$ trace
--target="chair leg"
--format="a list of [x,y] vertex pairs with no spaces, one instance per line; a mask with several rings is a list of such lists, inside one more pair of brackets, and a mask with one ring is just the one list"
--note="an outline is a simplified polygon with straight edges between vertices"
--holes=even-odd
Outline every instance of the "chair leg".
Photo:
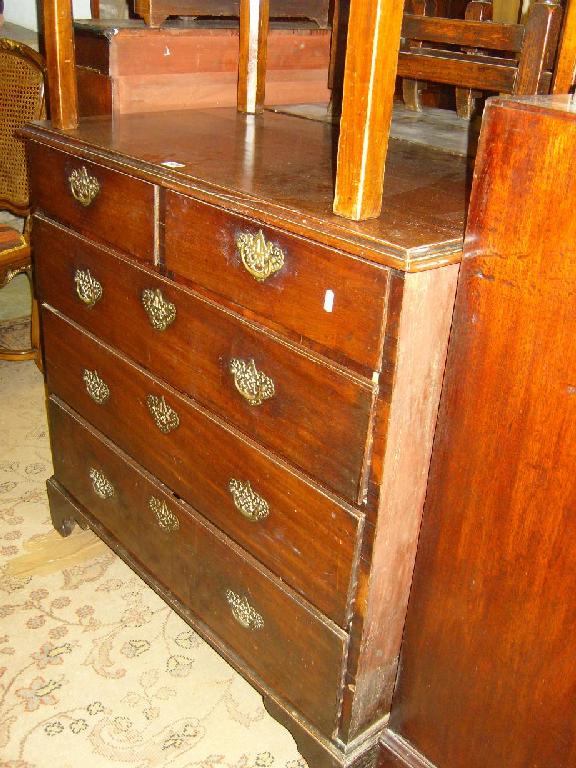
[[[37,303],[32,299],[31,324],[31,347],[23,350],[13,349],[0,345],[0,360],[17,362],[18,361],[35,360],[37,365],[40,367],[38,362],[39,352],[39,328]],[[33,294],[33,283],[32,279],[31,268],[27,268],[13,271],[8,274],[6,280],[2,282],[4,286],[18,274],[25,273],[28,277],[32,298]]]
[[40,340],[39,306],[36,298],[32,298],[31,325],[31,340],[32,348],[35,352],[34,359],[35,363],[39,370],[43,373],[44,369],[43,364],[42,350]]

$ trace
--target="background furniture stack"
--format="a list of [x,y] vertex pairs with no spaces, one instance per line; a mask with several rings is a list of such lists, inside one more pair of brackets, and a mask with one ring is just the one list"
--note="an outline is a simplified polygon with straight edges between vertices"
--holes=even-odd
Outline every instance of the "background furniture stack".
[[[84,115],[230,106],[236,104],[236,94],[239,48],[238,24],[232,21],[174,21],[161,28],[151,29],[138,20],[120,21],[93,20],[75,22],[74,29],[80,114]],[[270,31],[266,88],[268,104],[329,102],[328,73],[330,54],[330,31],[300,20],[289,24],[275,23]]]

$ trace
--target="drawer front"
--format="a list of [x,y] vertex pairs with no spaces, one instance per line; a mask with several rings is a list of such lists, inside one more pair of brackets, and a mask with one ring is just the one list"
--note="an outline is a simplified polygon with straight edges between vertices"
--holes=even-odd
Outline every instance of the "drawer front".
[[31,197],[35,209],[44,211],[58,220],[72,226],[78,231],[99,241],[113,245],[122,251],[149,262],[154,261],[154,186],[126,175],[32,142],[28,142],[28,157],[31,176]]
[[334,730],[338,709],[338,695],[346,635],[333,629],[251,563],[217,531],[204,523],[183,503],[179,502],[150,476],[90,430],[74,415],[52,401],[49,408],[56,478],[76,500],[80,502],[147,571],[199,617],[271,687],[292,704],[328,736]]
[[[354,502],[358,497],[372,404],[372,387],[294,350],[172,283],[92,245],[62,229],[37,218],[33,227],[39,297],[166,381],[218,413],[254,439],[284,457],[322,483]],[[78,275],[98,285],[95,302],[87,301],[78,284]],[[142,297],[153,298],[151,307]]]
[[283,329],[299,340],[304,337],[337,359],[354,361],[371,370],[379,369],[382,344],[388,271],[309,241],[289,235],[169,191],[166,195],[166,222],[165,259],[167,269],[224,298],[235,308],[257,318],[270,327]]
[[[358,532],[358,520],[353,514],[208,417],[187,400],[166,389],[159,382],[120,358],[55,314],[44,310],[43,316],[48,387],[174,491],[226,532],[338,624],[344,627]],[[164,430],[158,427],[151,410],[151,405]],[[148,405],[149,396],[157,399]]]

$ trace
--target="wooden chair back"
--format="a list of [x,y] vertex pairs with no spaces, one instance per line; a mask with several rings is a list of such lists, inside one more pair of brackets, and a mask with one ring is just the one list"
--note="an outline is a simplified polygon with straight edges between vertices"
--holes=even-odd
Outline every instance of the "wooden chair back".
[[398,76],[492,92],[525,95],[549,93],[551,87],[554,63],[561,29],[562,9],[561,4],[540,1],[532,4],[525,24],[506,24],[483,20],[449,19],[420,15],[404,14],[402,25],[402,37],[405,41],[399,53]]
[[[0,208],[26,218],[23,234],[7,224],[0,224],[0,289],[20,274],[26,274],[33,292],[31,257],[29,238],[29,222],[30,206],[26,157],[24,144],[15,132],[29,122],[45,117],[45,70],[42,57],[35,51],[22,43],[0,37]],[[0,360],[19,361],[33,359],[41,366],[39,343],[38,308],[32,299],[31,348],[19,349],[7,348],[0,344]]]
[[5,38],[0,38],[0,209],[9,211],[20,216],[26,216],[29,211],[29,195],[25,151],[23,141],[16,136],[15,131],[27,123],[45,117],[45,72],[42,58],[36,51],[21,43]]

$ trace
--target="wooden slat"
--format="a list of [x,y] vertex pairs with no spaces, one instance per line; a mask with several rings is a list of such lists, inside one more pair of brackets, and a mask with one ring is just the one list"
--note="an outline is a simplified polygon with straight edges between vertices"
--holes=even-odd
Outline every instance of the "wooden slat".
[[384,169],[387,150],[402,20],[403,0],[351,0],[349,30],[346,60],[334,207],[334,213],[356,220],[377,217],[381,211]]
[[517,24],[500,24],[492,22],[473,21],[420,16],[405,14],[402,26],[402,36],[406,38],[431,42],[457,45],[494,50],[517,52],[521,50],[524,37],[524,26]]
[[55,127],[64,129],[75,128],[78,124],[78,102],[75,69],[75,60],[71,0],[44,0],[43,6],[44,12],[44,26],[46,57],[48,74],[48,86],[50,106],[50,117]]
[[241,0],[240,9],[240,44],[238,78],[237,107],[238,111],[253,114],[262,112],[264,107],[267,49],[267,40],[269,24],[269,0]]
[[473,60],[469,57],[464,58],[463,54],[444,55],[422,54],[415,52],[403,52],[399,53],[398,75],[411,78],[418,78],[439,83],[451,84],[458,83],[461,87],[500,92],[511,92],[514,86],[517,70],[515,63],[511,61],[508,65],[504,64],[485,63]]
[[557,62],[552,91],[555,93],[568,93],[576,82],[576,0],[569,0],[564,21],[562,36]]
[[557,3],[535,2],[531,8],[526,27],[525,42],[519,61],[517,78],[514,89],[514,94],[521,95],[528,95],[545,92],[541,88],[542,73],[553,68],[557,43],[560,31],[562,12],[561,6]]

